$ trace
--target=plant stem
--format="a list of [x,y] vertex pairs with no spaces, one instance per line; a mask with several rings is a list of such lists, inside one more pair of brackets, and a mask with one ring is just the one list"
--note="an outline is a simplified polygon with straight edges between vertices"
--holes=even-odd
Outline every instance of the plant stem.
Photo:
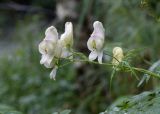
[[[98,62],[94,61],[89,61],[86,56],[82,53],[77,52],[73,52],[72,51],[73,55],[77,55],[83,58],[84,59],[72,59],[72,61],[68,63],[61,66],[62,67],[73,62],[84,62],[96,64],[108,66],[113,66],[111,67],[115,66],[111,63],[105,63],[99,64]],[[156,78],[160,79],[160,75],[145,69],[141,68],[134,67],[128,66],[123,64],[122,67],[124,67],[128,69],[132,69],[138,72],[144,73]],[[67,58],[66,58],[64,59],[71,60]],[[112,57],[113,56],[109,55],[110,56]],[[117,61],[119,62],[118,59]]]
[[154,77],[160,79],[160,75],[157,74],[153,72],[140,68],[132,67],[133,69],[142,73],[144,73]]

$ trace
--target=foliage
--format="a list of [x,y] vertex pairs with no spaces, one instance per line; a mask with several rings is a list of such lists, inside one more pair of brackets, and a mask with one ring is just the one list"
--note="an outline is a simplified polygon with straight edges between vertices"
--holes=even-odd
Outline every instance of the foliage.
[[[56,23],[53,15],[49,20],[54,20],[49,22],[46,20],[47,16],[42,14],[21,13],[14,12],[12,13],[6,11],[1,14],[0,25],[4,26],[0,29],[0,34],[1,38],[6,39],[8,43],[17,46],[13,52],[12,51],[0,58],[0,102],[4,104],[8,104],[15,107],[16,109],[28,114],[48,114],[54,112],[60,112],[65,109],[71,109],[73,114],[95,114],[105,109],[112,101],[118,97],[130,94],[136,94],[144,90],[148,90],[158,86],[159,84],[151,81],[139,88],[135,88],[137,84],[137,80],[128,73],[118,72],[112,80],[111,91],[109,87],[109,83],[112,70],[111,67],[94,65],[89,63],[82,63],[77,68],[76,64],[66,66],[58,71],[57,81],[50,80],[48,76],[50,71],[39,65],[40,56],[37,49],[38,43],[44,38],[44,29],[53,24],[62,30],[62,22]],[[106,43],[105,50],[111,50],[116,45],[123,47],[127,53],[129,49],[134,49],[138,50],[138,54],[132,52],[133,55],[131,60],[131,65],[148,69],[160,56],[159,35],[160,24],[155,17],[150,15],[150,9],[147,9],[150,5],[143,7],[140,0],[92,0],[94,1],[86,0],[81,0],[76,10],[79,15],[74,21],[78,34],[75,34],[75,39],[82,39],[80,40],[75,40],[75,47],[88,55],[86,50],[85,40],[88,39],[92,27],[87,23],[91,23],[95,20],[100,20],[105,24],[106,32]],[[52,9],[52,4],[55,10],[56,1],[53,5],[50,0],[46,1],[33,0],[30,4]],[[158,0],[149,0],[153,2],[152,9],[158,17],[159,13],[159,9],[158,8],[159,4]],[[143,76],[143,73],[137,73],[138,76]],[[149,97],[142,94],[145,99]],[[103,59],[108,60],[108,55]],[[72,20],[70,16],[67,20]],[[133,107],[138,108],[134,105]]]
[[144,92],[138,95],[125,97],[120,98],[117,100],[104,112],[101,114],[126,114],[124,113],[131,114],[150,114],[154,113],[155,114],[159,114],[160,110],[159,105],[160,107],[160,90],[154,90],[156,91],[148,92]]

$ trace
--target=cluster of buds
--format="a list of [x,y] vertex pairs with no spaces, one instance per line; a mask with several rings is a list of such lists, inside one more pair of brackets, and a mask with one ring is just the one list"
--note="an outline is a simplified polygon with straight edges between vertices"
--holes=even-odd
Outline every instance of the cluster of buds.
[[[53,68],[53,69],[50,74],[50,78],[53,79],[55,79],[56,74],[58,67],[58,63],[59,59],[66,58],[70,58],[68,59],[72,60],[73,56],[72,52],[71,52],[73,44],[73,26],[71,22],[66,22],[65,25],[65,31],[59,38],[58,35],[57,29],[53,26],[50,27],[46,29],[45,34],[45,38],[40,42],[39,47],[39,51],[42,55],[40,62],[40,64],[42,64],[47,68]],[[93,32],[87,42],[87,46],[90,51],[91,51],[89,55],[89,61],[94,61],[92,60],[98,59],[99,64],[102,64],[103,52],[104,43],[105,37],[105,30],[102,23],[98,21],[95,21],[93,24],[93,28],[94,28]],[[113,62],[112,60],[113,65],[117,65],[122,61],[123,57],[123,50],[119,47],[115,47],[113,50]]]

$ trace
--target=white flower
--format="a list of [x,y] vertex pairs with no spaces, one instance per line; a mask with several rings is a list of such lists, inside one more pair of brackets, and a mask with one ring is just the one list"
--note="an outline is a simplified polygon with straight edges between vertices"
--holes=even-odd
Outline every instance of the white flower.
[[124,56],[123,53],[123,51],[121,47],[115,47],[113,50],[113,57],[112,64],[118,66],[116,65],[120,65],[119,64],[122,60]]
[[66,22],[65,25],[65,32],[62,34],[60,39],[62,43],[65,47],[72,47],[73,43],[73,26],[71,22]]
[[71,59],[73,57],[71,56],[72,54],[70,51],[73,45],[73,26],[71,22],[66,22],[65,25],[65,31],[61,36],[60,38],[60,42],[62,46],[62,53],[61,57],[64,58],[69,57],[69,55]]
[[45,37],[43,41],[39,44],[39,51],[42,55],[42,57],[40,61],[41,64],[43,64],[48,68],[52,68],[53,66],[53,64],[51,63],[54,57],[54,51],[56,47],[56,45],[58,41],[58,35],[57,31],[55,27],[52,26],[48,28],[47,29],[45,33]]
[[89,56],[89,60],[92,61],[96,59],[98,56],[98,61],[101,65],[102,61],[103,53],[104,40],[105,36],[105,29],[103,27],[102,23],[98,21],[95,21],[93,25],[94,29],[94,30],[89,39],[87,43],[88,48],[91,52]]
[[45,36],[44,40],[39,44],[39,51],[42,55],[40,62],[40,64],[45,64],[43,65],[47,68],[54,68],[51,73],[50,75],[51,79],[55,79],[56,74],[58,67],[56,63],[61,58],[66,58],[70,56],[71,54],[70,50],[73,44],[73,27],[71,22],[66,22],[65,27],[65,32],[62,34],[60,40],[58,37],[58,33],[55,27],[53,26],[50,27],[46,29]]

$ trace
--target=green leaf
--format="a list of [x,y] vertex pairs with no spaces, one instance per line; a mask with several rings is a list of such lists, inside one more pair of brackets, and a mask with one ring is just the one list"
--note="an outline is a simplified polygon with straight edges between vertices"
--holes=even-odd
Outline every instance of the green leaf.
[[159,114],[160,110],[160,90],[154,90],[156,91],[148,92],[144,92],[138,95],[136,95],[131,97],[131,96],[120,98],[116,101],[106,110],[107,114],[126,114],[124,113],[131,114]]

